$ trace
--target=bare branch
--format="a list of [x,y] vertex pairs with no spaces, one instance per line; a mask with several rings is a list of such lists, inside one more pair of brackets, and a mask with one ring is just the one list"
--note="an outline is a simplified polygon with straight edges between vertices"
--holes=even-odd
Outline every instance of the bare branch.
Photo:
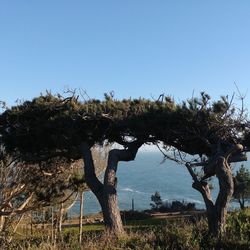
[[188,171],[190,174],[194,182],[199,182],[199,181],[196,174],[194,172],[192,168],[189,163],[186,163],[185,165],[188,170]]

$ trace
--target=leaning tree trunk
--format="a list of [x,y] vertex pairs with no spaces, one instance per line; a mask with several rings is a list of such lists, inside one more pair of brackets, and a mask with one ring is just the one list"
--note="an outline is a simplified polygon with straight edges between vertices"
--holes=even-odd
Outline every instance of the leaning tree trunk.
[[137,153],[138,149],[142,144],[139,142],[133,142],[128,145],[127,149],[122,150],[114,149],[109,152],[107,167],[105,172],[104,181],[103,185],[98,179],[95,173],[95,169],[91,153],[90,148],[86,143],[82,143],[81,148],[82,153],[84,162],[84,167],[86,182],[91,190],[97,198],[101,206],[106,230],[107,234],[115,235],[119,237],[125,233],[123,226],[119,208],[118,205],[117,189],[116,191],[117,182],[116,173],[119,161],[129,161],[134,160]]

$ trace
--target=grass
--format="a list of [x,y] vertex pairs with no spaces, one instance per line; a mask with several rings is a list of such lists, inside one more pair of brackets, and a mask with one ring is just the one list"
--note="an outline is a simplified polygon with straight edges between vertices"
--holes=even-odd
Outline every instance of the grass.
[[229,215],[225,236],[219,239],[210,237],[208,233],[207,223],[204,218],[195,221],[191,221],[184,218],[180,219],[170,220],[159,218],[147,218],[140,220],[135,220],[127,221],[125,227],[127,235],[118,239],[107,237],[104,231],[104,226],[101,224],[83,225],[83,243],[79,246],[78,237],[78,228],[74,226],[69,226],[63,229],[63,234],[54,241],[51,240],[51,231],[44,232],[39,229],[34,229],[32,235],[26,231],[25,237],[15,236],[13,243],[8,245],[2,243],[1,249],[21,249],[57,250],[61,249],[66,250],[72,249],[77,250],[105,250],[133,249],[137,250],[141,249],[145,250],[176,249],[184,250],[213,249],[240,249],[245,250],[250,249],[250,209],[242,211],[234,212]]

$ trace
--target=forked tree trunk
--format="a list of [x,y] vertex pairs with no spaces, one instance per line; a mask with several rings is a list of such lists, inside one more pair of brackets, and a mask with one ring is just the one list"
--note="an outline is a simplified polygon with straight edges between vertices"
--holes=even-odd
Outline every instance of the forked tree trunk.
[[225,229],[226,217],[227,213],[227,209],[233,193],[234,187],[233,178],[230,166],[227,161],[226,157],[219,157],[216,163],[215,169],[217,177],[219,181],[219,191],[215,204],[213,201],[211,195],[209,186],[207,182],[203,181],[199,181],[190,166],[186,165],[189,171],[192,176],[194,181],[193,188],[197,190],[202,194],[206,207],[208,224],[210,233],[215,236],[219,236],[223,234]]
[[232,172],[229,164],[228,163],[226,158],[222,157],[220,157],[217,164],[216,169],[216,175],[219,181],[219,188],[220,190],[217,198],[215,204],[216,215],[215,222],[215,227],[216,225],[215,232],[217,234],[223,234],[225,229],[226,219],[228,206],[232,197],[234,189],[234,185]]
[[129,161],[134,160],[137,153],[138,149],[142,144],[138,142],[133,142],[129,144],[127,149],[122,150],[114,149],[109,152],[107,167],[105,172],[104,181],[103,185],[96,176],[94,165],[90,149],[86,143],[82,143],[81,148],[82,153],[84,162],[84,167],[86,182],[91,190],[97,198],[101,206],[106,230],[108,234],[119,236],[125,234],[119,209],[118,204],[117,189],[116,191],[117,181],[116,174],[117,168],[119,161]]

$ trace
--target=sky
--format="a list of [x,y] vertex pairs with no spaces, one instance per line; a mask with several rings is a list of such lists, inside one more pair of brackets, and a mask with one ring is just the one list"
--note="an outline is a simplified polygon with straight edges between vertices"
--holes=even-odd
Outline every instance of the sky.
[[192,0],[90,0],[45,0],[41,1],[23,0],[0,0],[0,100],[6,101],[9,105],[13,105],[17,99],[22,100],[30,99],[48,90],[61,93],[69,88],[80,88],[86,91],[91,98],[102,98],[105,92],[114,91],[116,98],[143,97],[157,99],[160,94],[171,95],[178,102],[198,94],[203,90],[216,99],[221,95],[231,95],[236,91],[235,82],[242,94],[246,94],[245,105],[250,108],[250,93],[249,89],[250,77],[250,0],[212,0],[208,1]]

